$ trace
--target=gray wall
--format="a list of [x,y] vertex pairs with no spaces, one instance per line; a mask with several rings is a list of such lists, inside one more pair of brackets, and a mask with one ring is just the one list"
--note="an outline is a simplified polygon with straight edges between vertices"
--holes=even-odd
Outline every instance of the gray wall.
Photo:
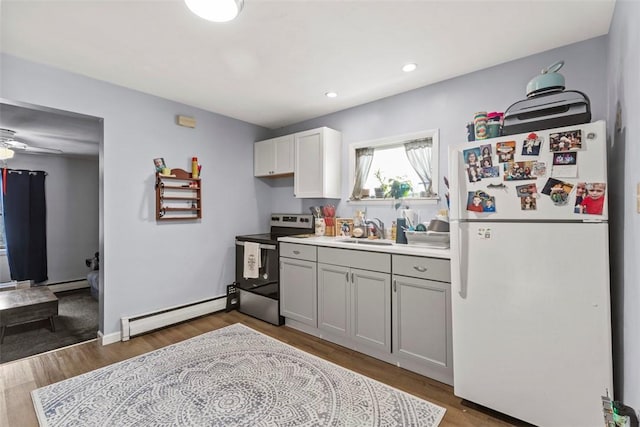
[[45,189],[47,204],[47,242],[48,280],[45,284],[50,284],[81,279],[85,279],[89,270],[85,264],[85,259],[91,257],[99,249],[98,170],[98,159],[82,159],[51,156],[16,154],[14,158],[6,163],[11,169],[46,170]]
[[[446,193],[442,177],[447,174],[448,146],[463,143],[466,139],[466,122],[472,121],[475,111],[504,111],[514,102],[524,99],[526,84],[544,67],[562,59],[566,62],[560,72],[565,76],[567,89],[583,91],[590,97],[593,121],[606,119],[606,64],[604,59],[606,55],[607,39],[604,36],[535,55],[438,83],[277,130],[277,135],[281,135],[322,126],[327,126],[341,131],[343,135],[343,201],[338,204],[338,216],[351,217],[356,209],[362,209],[363,205],[355,206],[345,202],[351,191],[352,184],[348,182],[347,148],[350,143],[375,139],[435,128],[440,129],[440,194]],[[315,203],[324,204],[323,200],[301,201],[293,198],[293,180],[289,179],[291,188],[282,187],[286,182],[282,182],[273,194],[272,207],[285,206],[306,210],[308,206]],[[379,217],[388,225],[398,215],[391,203],[383,205],[365,205],[369,217]],[[422,221],[430,220],[440,208],[446,208],[446,203],[443,196],[438,206],[409,204],[420,212]]]
[[[101,148],[100,171],[102,175],[101,204],[102,301],[102,331],[106,334],[119,332],[119,317],[133,315],[222,295],[226,292],[226,285],[234,281],[234,235],[265,231],[270,211],[269,187],[253,177],[253,142],[268,136],[268,130],[247,123],[110,84],[2,54],[2,70],[0,84],[0,96],[9,99],[104,118],[104,141]],[[169,167],[189,169],[191,156],[197,156],[203,166],[202,177],[203,219],[199,221],[158,223],[155,219],[154,179],[152,158],[163,157]],[[179,114],[195,117],[198,123],[196,129],[178,127],[174,117]]]
[[[585,91],[591,99],[593,120],[608,119],[609,131],[612,135],[613,106],[619,98],[623,104],[625,127],[622,143],[612,148],[610,157],[619,161],[612,177],[631,196],[638,180],[637,161],[638,123],[628,119],[638,117],[638,29],[631,25],[638,20],[638,6],[618,0],[611,35],[553,50],[281,129],[274,132],[221,116],[73,74],[3,55],[0,94],[7,98],[87,114],[104,118],[105,139],[101,155],[101,171],[103,175],[101,236],[104,249],[104,333],[117,332],[119,316],[134,314],[222,294],[225,286],[233,277],[233,235],[265,230],[270,211],[300,211],[319,201],[293,199],[293,181],[290,177],[272,180],[252,178],[252,141],[321,126],[327,126],[343,131],[343,199],[350,191],[346,176],[346,151],[349,143],[433,128],[440,128],[441,143],[440,170],[447,174],[447,145],[466,141],[464,125],[479,110],[504,110],[514,102],[524,98],[526,83],[544,67],[560,59],[567,63],[562,70],[568,89]],[[625,351],[623,370],[616,364],[617,379],[625,378],[625,401],[635,407],[640,408],[638,314],[638,215],[634,213],[632,196],[617,202],[612,185],[612,223],[621,215],[622,222],[612,225],[616,255],[626,260],[612,286],[624,294],[624,310],[614,311],[614,323],[624,327],[624,346],[621,332],[614,347]],[[203,165],[203,193],[204,217],[200,223],[156,224],[153,214],[153,186],[151,158],[162,156],[171,167],[188,168],[188,158],[197,155]],[[174,126],[174,114],[192,115],[199,121],[197,130]],[[370,207],[369,214],[388,221],[396,217],[393,207]],[[356,209],[343,201],[338,208],[338,215],[349,216]],[[445,204],[442,200],[438,206],[419,207],[426,219]],[[622,242],[623,222],[629,237]],[[610,53],[608,70],[606,61],[608,49]],[[622,205],[624,214],[614,210]]]
[[[625,1],[617,0],[608,41],[608,62],[607,78],[608,96],[607,115],[609,123],[609,177],[611,214],[610,218],[611,240],[612,286],[614,317],[614,367],[616,382],[616,396],[640,413],[640,262],[640,215],[636,209],[636,187],[640,181],[640,148],[638,143],[640,139],[640,35],[638,23],[640,19],[640,3],[635,1]],[[615,126],[618,107],[620,111],[620,127]]]

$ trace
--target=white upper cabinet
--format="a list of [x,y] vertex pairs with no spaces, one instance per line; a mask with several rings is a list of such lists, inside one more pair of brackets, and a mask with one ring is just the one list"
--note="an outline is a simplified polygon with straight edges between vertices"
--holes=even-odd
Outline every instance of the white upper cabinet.
[[341,198],[341,168],[342,136],[339,131],[323,127],[294,134],[295,145],[294,194],[296,198]]
[[280,176],[294,173],[294,135],[283,136],[254,143],[254,176],[259,177]]

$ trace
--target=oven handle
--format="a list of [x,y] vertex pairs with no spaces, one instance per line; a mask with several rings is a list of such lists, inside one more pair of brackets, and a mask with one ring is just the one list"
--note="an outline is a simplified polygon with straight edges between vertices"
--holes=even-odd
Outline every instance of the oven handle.
[[[264,244],[260,243],[259,246],[260,249],[272,250],[276,250],[278,246],[274,245]],[[246,242],[242,241],[237,241],[235,242],[237,246],[244,246]]]

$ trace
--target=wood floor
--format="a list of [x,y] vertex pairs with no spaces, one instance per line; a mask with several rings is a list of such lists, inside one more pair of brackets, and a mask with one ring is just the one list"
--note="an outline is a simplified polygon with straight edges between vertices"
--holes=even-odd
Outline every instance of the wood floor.
[[200,334],[239,322],[305,351],[439,405],[447,410],[441,426],[508,426],[512,424],[461,404],[461,400],[453,395],[452,387],[361,354],[324,341],[284,326],[277,327],[234,311],[229,313],[217,313],[134,338],[129,341],[103,346],[94,341],[0,365],[0,426],[17,427],[38,426],[30,394],[32,390],[187,339]]

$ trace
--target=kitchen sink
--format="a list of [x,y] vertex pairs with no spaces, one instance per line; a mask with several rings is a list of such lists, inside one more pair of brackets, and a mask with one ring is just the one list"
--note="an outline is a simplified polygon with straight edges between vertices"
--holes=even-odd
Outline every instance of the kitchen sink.
[[367,245],[390,246],[392,246],[394,243],[390,241],[381,240],[363,239],[351,238],[348,238],[344,239],[337,240],[338,242],[347,243],[360,244]]

